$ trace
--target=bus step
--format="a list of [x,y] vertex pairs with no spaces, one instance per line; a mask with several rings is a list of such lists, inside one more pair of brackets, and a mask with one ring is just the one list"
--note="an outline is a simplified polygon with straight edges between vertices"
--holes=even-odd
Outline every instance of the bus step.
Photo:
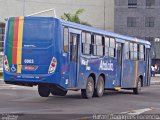
[[121,89],[121,87],[114,87],[115,90],[120,91]]

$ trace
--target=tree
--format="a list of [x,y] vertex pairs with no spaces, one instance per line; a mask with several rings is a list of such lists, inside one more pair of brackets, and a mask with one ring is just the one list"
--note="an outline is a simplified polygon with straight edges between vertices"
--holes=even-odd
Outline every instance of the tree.
[[63,14],[65,15],[61,16],[61,19],[66,20],[68,21],[77,23],[89,26],[92,26],[90,24],[84,21],[81,21],[79,17],[84,11],[84,9],[79,9],[73,14],[69,13],[65,13]]

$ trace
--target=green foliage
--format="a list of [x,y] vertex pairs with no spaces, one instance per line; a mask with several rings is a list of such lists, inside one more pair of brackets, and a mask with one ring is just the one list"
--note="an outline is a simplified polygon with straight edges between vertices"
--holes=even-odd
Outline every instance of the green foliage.
[[73,14],[69,13],[65,13],[63,14],[65,15],[61,16],[61,19],[66,20],[68,21],[77,23],[89,26],[92,26],[90,24],[84,21],[81,21],[79,17],[84,11],[84,9],[79,9]]

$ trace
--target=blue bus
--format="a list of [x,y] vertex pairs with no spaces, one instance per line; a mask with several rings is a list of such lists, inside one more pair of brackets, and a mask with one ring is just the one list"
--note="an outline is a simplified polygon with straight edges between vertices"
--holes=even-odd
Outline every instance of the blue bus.
[[55,95],[65,96],[68,90],[80,90],[83,98],[101,97],[106,89],[116,90],[125,89],[133,90],[133,94],[138,94],[141,90],[141,88],[150,85],[150,76],[151,55],[150,42],[144,40],[126,36],[106,31],[83,25],[61,20],[61,19],[50,17],[11,17],[7,19],[5,37],[4,60],[4,80],[6,84],[11,84],[25,86],[33,86],[38,85],[38,91],[40,96],[44,97],[48,97],[50,94]]

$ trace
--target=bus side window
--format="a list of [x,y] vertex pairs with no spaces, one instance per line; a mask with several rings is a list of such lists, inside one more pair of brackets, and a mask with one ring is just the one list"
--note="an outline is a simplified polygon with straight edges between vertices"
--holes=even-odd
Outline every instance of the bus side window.
[[92,52],[90,52],[91,48],[91,34],[89,33],[82,32],[82,53],[88,55]]
[[137,60],[138,58],[138,53],[137,55],[138,51],[137,53],[138,50],[137,43],[134,43],[134,54],[133,52],[134,56],[134,60]]
[[110,57],[115,57],[115,48],[116,44],[115,43],[115,39],[114,38],[110,38],[110,41],[109,54]]
[[139,59],[144,61],[144,45],[139,45]]
[[129,42],[125,42],[125,58],[128,59],[129,59]]
[[69,50],[69,32],[68,28],[65,27],[63,30],[63,37],[64,49],[63,47],[64,51],[64,52],[68,52]]
[[105,56],[109,56],[109,37],[105,37]]
[[94,47],[93,51],[94,49],[93,54],[93,55],[102,56],[103,56],[103,49],[102,40],[102,36],[98,35],[95,35],[94,38],[94,42],[93,49]]
[[130,55],[130,59],[133,60],[134,58],[134,54],[133,43],[130,43],[130,51],[129,49]]

